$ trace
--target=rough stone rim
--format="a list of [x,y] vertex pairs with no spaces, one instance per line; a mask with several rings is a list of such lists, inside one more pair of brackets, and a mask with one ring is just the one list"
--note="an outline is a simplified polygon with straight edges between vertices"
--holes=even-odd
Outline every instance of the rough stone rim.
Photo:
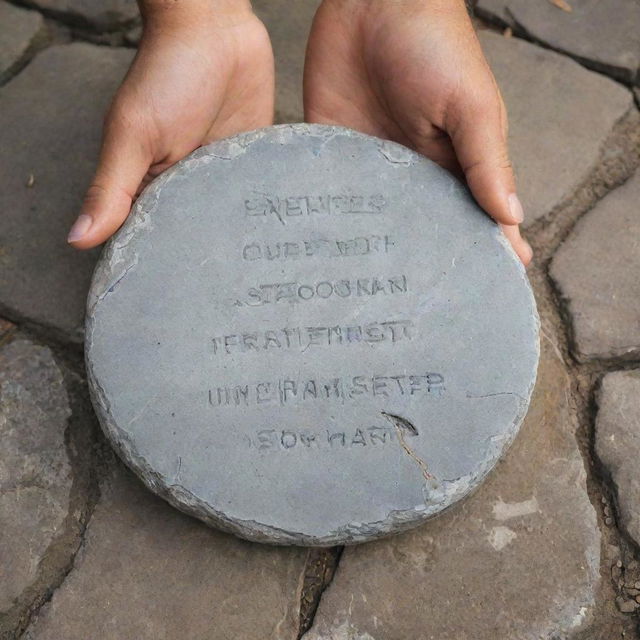
[[[164,172],[148,185],[137,200],[124,224],[105,246],[92,276],[86,311],[84,353],[90,397],[103,432],[120,457],[142,482],[154,493],[179,510],[206,523],[212,527],[251,541],[277,545],[322,546],[348,545],[371,541],[412,529],[445,512],[478,489],[488,475],[512,444],[526,415],[535,384],[540,355],[540,321],[534,295],[523,266],[507,239],[501,232],[497,235],[498,240],[519,269],[523,283],[530,297],[535,331],[535,363],[532,380],[518,412],[508,427],[497,451],[490,452],[477,467],[479,471],[452,482],[454,497],[445,508],[418,511],[414,508],[389,512],[384,520],[361,523],[350,523],[324,536],[314,536],[282,529],[262,522],[231,518],[180,484],[167,484],[139,452],[128,434],[118,426],[111,416],[109,401],[94,373],[90,358],[94,322],[92,313],[104,294],[117,284],[135,264],[127,265],[115,280],[105,278],[118,256],[138,227],[145,226],[145,216],[158,199],[151,192],[181,173],[193,162],[208,156],[223,160],[228,160],[245,151],[248,146],[274,131],[284,134],[310,135],[331,138],[336,136],[359,137],[373,141],[389,162],[405,164],[420,154],[400,144],[365,134],[340,126],[297,123],[276,125],[238,134],[200,147]],[[473,479],[473,485],[459,482],[464,478]],[[421,161],[437,165],[425,157],[420,155]]]

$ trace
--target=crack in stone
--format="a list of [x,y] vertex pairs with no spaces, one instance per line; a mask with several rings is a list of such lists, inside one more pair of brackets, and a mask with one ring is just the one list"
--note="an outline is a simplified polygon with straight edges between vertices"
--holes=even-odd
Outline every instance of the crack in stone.
[[412,436],[418,436],[418,429],[409,421],[402,417],[382,411],[381,413],[394,427],[397,433],[400,444],[409,457],[413,459],[418,464],[423,476],[428,483],[437,485],[435,478],[429,471],[426,463],[420,457],[416,455],[412,448],[405,442],[405,431],[409,432]]
[[493,393],[479,395],[473,395],[467,392],[466,397],[469,399],[482,399],[491,397],[508,396],[512,396],[517,398],[526,403],[526,399],[521,395],[517,393],[513,392],[497,392]]

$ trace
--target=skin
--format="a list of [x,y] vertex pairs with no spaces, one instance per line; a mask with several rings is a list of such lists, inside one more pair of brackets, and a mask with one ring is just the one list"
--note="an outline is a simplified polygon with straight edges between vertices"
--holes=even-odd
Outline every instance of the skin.
[[305,118],[312,122],[344,125],[372,135],[393,140],[416,150],[465,179],[478,203],[499,223],[522,261],[528,265],[532,256],[531,247],[521,238],[517,224],[522,221],[522,208],[516,194],[514,178],[507,147],[507,119],[504,104],[493,75],[485,59],[462,0],[324,0],[314,20],[308,44],[304,82]]
[[245,0],[188,0],[188,11],[178,2],[148,0],[141,4],[144,22],[144,35],[135,59],[116,95],[105,119],[102,148],[96,173],[85,197],[80,215],[69,235],[68,242],[78,249],[88,249],[105,241],[119,228],[128,215],[134,198],[151,179],[197,148],[214,140],[272,124],[274,105],[274,64],[270,40],[264,27]]
[[[463,0],[324,0],[316,14],[309,38],[304,75],[305,120],[313,122],[342,125],[410,146],[466,180],[476,200],[501,226],[524,265],[529,263],[533,254],[517,228],[523,217],[507,149],[507,118],[502,98],[470,22]],[[69,243],[82,250],[98,245],[114,233],[126,218],[133,200],[146,182],[205,142],[272,124],[274,95],[273,57],[267,33],[246,0],[146,0],[141,3],[145,25],[142,43],[132,66],[116,96],[105,122],[103,147],[96,175],[85,199],[80,216],[70,234]]]

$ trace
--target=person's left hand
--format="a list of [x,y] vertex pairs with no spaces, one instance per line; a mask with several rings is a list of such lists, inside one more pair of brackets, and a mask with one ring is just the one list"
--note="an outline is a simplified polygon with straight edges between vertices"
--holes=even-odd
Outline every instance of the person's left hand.
[[463,0],[324,0],[315,17],[308,44],[304,80],[305,119],[310,122],[341,125],[401,143],[418,151],[447,169],[464,176],[477,202],[499,223],[523,263],[528,265],[532,256],[531,248],[521,236],[518,225],[524,217],[517,194],[506,143],[507,121],[502,98],[474,31]]

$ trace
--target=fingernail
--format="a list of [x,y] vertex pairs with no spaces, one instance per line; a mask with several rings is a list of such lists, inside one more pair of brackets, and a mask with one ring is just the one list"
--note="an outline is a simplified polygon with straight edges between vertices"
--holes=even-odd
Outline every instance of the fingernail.
[[510,194],[508,199],[509,203],[510,213],[515,222],[519,224],[524,221],[524,213],[522,205],[518,197],[515,193]]
[[92,224],[93,220],[88,214],[80,214],[71,228],[68,235],[67,242],[71,243],[79,240],[87,234]]

